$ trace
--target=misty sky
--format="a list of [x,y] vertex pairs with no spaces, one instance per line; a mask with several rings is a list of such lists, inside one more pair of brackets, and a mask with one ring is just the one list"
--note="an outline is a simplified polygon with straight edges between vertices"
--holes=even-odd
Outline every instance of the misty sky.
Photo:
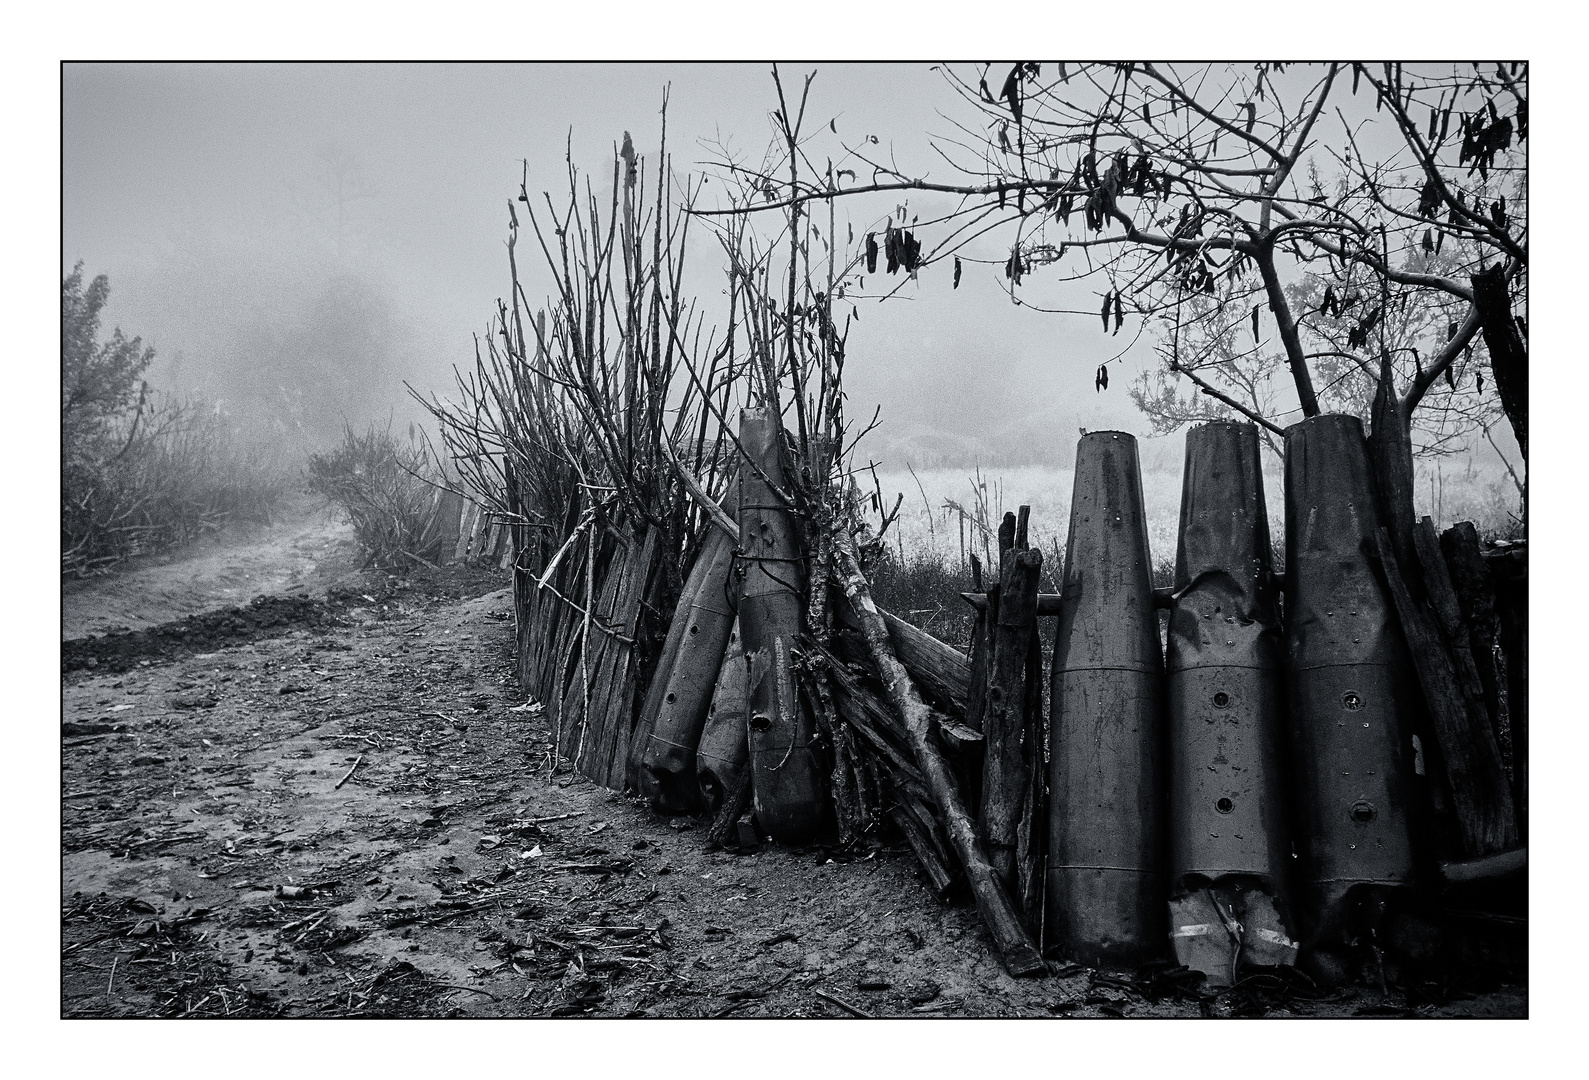
[[[610,187],[612,152],[627,130],[648,160],[657,153],[663,88],[669,88],[668,144],[675,173],[700,173],[724,151],[758,162],[769,141],[776,90],[765,64],[65,65],[63,72],[63,272],[82,259],[88,275],[107,273],[113,288],[105,323],[144,337],[160,354],[150,376],[157,386],[220,401],[241,418],[252,409],[287,409],[302,420],[309,449],[335,438],[343,415],[356,423],[423,416],[402,385],[446,394],[507,287],[506,210],[527,161],[530,191],[566,198],[565,150],[592,179],[598,198]],[[1137,371],[1157,364],[1148,335],[1131,347],[1135,320],[1118,336],[1104,335],[1095,316],[1055,316],[1010,304],[1001,273],[1011,237],[996,232],[967,246],[964,283],[953,291],[949,260],[930,265],[888,301],[860,300],[849,342],[846,381],[852,417],[882,406],[883,428],[860,448],[889,467],[1019,459],[1069,463],[1078,427],[1149,431],[1125,392]],[[818,160],[875,136],[874,152],[918,178],[964,180],[935,153],[928,138],[966,138],[956,124],[980,122],[928,64],[820,64],[807,109],[808,152]],[[1059,284],[1041,268],[1020,289],[1027,302],[1096,312],[1104,283]],[[721,301],[721,254],[703,227],[695,228],[685,292]],[[882,194],[839,201],[839,233],[879,230],[900,199]],[[908,211],[927,219],[954,205],[944,196],[914,195]],[[1094,391],[1094,370],[1124,349],[1106,392]],[[533,248],[521,259],[532,304],[540,299]],[[783,65],[784,86],[794,93],[809,66]],[[1295,67],[1283,78],[1313,80],[1317,73]]]
[[[764,65],[67,65],[64,75],[64,270],[81,258],[89,275],[108,272],[114,289],[106,322],[143,335],[159,351],[155,382],[216,397],[278,393],[278,371],[306,365],[325,374],[325,396],[356,420],[393,410],[408,417],[401,380],[446,392],[453,363],[465,364],[506,283],[506,209],[527,158],[531,191],[563,187],[565,142],[572,133],[572,156],[604,186],[613,146],[628,130],[642,155],[655,154],[663,89],[671,85],[668,139],[677,172],[715,156],[718,143],[758,158],[768,141],[776,91]],[[847,380],[854,414],[882,403],[890,442],[920,434],[930,444],[1024,418],[1053,420],[1070,442],[1078,425],[1146,430],[1123,390],[1129,363],[1105,394],[1093,391],[1092,372],[1125,341],[1102,335],[1095,321],[1042,315],[1010,305],[995,267],[971,267],[958,291],[950,290],[948,264],[940,264],[887,304],[864,303],[850,341]],[[927,135],[954,132],[939,110],[964,118],[964,107],[926,64],[821,65],[808,108],[808,129],[834,119],[838,140],[876,135],[906,169],[948,177],[948,169],[925,158]],[[859,234],[878,223],[893,205],[876,199],[840,204]],[[692,245],[698,288],[721,288],[713,244]],[[785,85],[796,85],[808,67],[784,66]],[[1003,257],[991,242],[981,256]]]

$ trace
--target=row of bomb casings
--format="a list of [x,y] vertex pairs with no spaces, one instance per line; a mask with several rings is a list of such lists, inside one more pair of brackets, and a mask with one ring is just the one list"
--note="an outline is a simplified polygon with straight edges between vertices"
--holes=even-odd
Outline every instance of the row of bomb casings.
[[1382,970],[1387,950],[1416,954],[1430,938],[1419,884],[1429,868],[1429,812],[1410,727],[1418,702],[1400,630],[1381,581],[1373,484],[1360,424],[1353,416],[1317,416],[1293,427],[1286,434],[1286,575],[1282,629],[1254,427],[1214,422],[1189,432],[1168,645],[1161,657],[1134,441],[1120,433],[1096,433],[1081,440],[1052,675],[1046,935],[1063,953],[1088,962],[1138,962],[1162,953],[1166,929],[1178,960],[1223,985],[1244,965],[1292,964],[1300,948],[1308,967],[1333,982],[1364,961]]
[[[1217,984],[1231,982],[1239,966],[1293,963],[1300,947],[1315,972],[1337,979],[1366,954],[1379,959],[1415,913],[1424,803],[1414,765],[1406,657],[1371,555],[1377,523],[1361,428],[1356,418],[1324,415],[1296,425],[1287,436],[1287,618],[1282,631],[1255,432],[1250,425],[1213,422],[1190,432],[1167,653],[1161,649],[1135,446],[1131,435],[1101,431],[1081,439],[1052,670],[1046,784],[1042,756],[1023,744],[1034,798],[1014,797],[1029,821],[990,822],[998,726],[973,707],[965,718],[985,736],[985,785],[961,773],[962,787],[995,865],[1049,951],[1095,964],[1135,964],[1170,952]],[[741,781],[753,787],[759,830],[798,843],[830,815],[819,765],[779,654],[793,645],[801,600],[788,578],[796,553],[783,550],[763,513],[775,505],[756,469],[745,469],[738,505],[744,534],[737,548],[723,536],[707,544],[685,589],[635,745],[638,785],[660,811],[689,809],[702,793],[714,807]],[[1000,831],[1033,842],[1041,872],[1034,904],[1029,874],[1001,865]],[[754,416],[743,441],[774,471],[771,439]],[[750,564],[754,588],[724,589],[735,557]],[[743,642],[733,628],[735,608],[754,627]]]

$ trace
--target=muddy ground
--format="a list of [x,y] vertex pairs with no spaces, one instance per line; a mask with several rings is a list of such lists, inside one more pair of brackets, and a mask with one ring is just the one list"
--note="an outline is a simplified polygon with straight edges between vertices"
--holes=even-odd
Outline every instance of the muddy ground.
[[351,538],[325,512],[301,507],[290,522],[68,590],[63,648],[61,1013],[69,1017],[790,1016],[1526,1016],[1526,988],[1457,980],[1402,989],[1317,990],[1302,979],[1259,979],[1214,996],[1171,971],[1101,972],[1056,963],[1049,978],[1016,981],[1005,974],[971,907],[938,904],[905,848],[708,851],[703,820],[657,818],[641,804],[552,766],[547,718],[514,687],[512,605],[501,574],[459,570],[398,576],[357,569]]

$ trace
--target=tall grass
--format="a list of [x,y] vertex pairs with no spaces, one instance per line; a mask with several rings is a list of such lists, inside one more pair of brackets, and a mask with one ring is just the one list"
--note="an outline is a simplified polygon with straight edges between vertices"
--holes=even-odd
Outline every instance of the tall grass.
[[[887,532],[884,547],[870,567],[879,604],[953,645],[967,646],[973,611],[958,594],[973,589],[971,555],[981,560],[986,583],[991,560],[996,575],[998,520],[1022,504],[1031,506],[1030,542],[1045,553],[1041,590],[1059,592],[1074,470],[1057,466],[1019,466],[987,473],[975,466],[880,470],[875,484],[882,504],[891,505],[902,494],[899,512]],[[1472,521],[1484,540],[1509,540],[1521,537],[1521,498],[1504,465],[1469,461],[1461,465],[1419,460],[1416,512],[1431,516],[1442,530],[1457,521]],[[1143,490],[1155,589],[1173,586],[1182,479],[1178,448],[1171,440],[1143,440]],[[1278,458],[1265,457],[1265,493],[1276,572],[1284,571],[1284,512],[1283,479]]]
[[[1043,589],[1050,589],[1049,571],[1057,572],[1068,529],[1074,470],[1067,466],[1019,466],[989,472],[968,464],[962,467],[878,468],[879,500],[890,507],[902,493],[900,512],[889,531],[888,541],[899,561],[909,563],[919,556],[963,567],[969,580],[968,554],[975,553],[984,563],[997,553],[997,522],[1020,505],[1031,505],[1030,541],[1046,554]],[[1472,521],[1484,539],[1516,539],[1521,532],[1521,497],[1505,466],[1476,454],[1471,459],[1418,459],[1414,494],[1416,514],[1430,516],[1441,530],[1460,520]],[[1140,439],[1143,491],[1150,552],[1155,566],[1175,557],[1182,487],[1182,443],[1177,439]],[[1275,557],[1283,557],[1285,515],[1282,464],[1278,456],[1264,455],[1265,496]],[[962,511],[964,516],[965,556],[961,549]]]
[[232,427],[227,418],[197,401],[155,400],[140,404],[139,411],[64,441],[62,471],[62,574],[81,577],[106,571],[133,556],[170,550],[235,522],[268,523],[291,485],[293,473],[284,450],[258,443]]

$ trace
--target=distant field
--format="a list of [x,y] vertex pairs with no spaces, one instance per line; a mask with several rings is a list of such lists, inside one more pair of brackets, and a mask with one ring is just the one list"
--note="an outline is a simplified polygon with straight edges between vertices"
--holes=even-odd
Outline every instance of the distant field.
[[[1049,566],[1058,565],[1050,553],[1065,543],[1073,481],[1073,468],[1033,466],[977,469],[976,465],[916,469],[914,475],[902,464],[878,468],[878,478],[888,507],[900,492],[905,496],[896,528],[907,558],[930,557],[953,567],[962,560],[959,515],[945,504],[951,500],[973,513],[978,499],[977,481],[980,476],[990,520],[996,525],[1003,512],[1030,504],[1032,538],[1050,555]],[[1460,456],[1435,462],[1418,462],[1417,512],[1432,516],[1442,528],[1458,520],[1472,520],[1485,536],[1508,532],[1507,512],[1518,512],[1514,485],[1502,464]],[[1181,437],[1141,441],[1142,477],[1151,555],[1155,563],[1174,560],[1182,481]],[[1284,510],[1280,461],[1265,453],[1266,503],[1276,546],[1283,542]],[[981,556],[985,545],[968,524],[965,547]],[[858,478],[867,488],[872,484],[869,472]]]

